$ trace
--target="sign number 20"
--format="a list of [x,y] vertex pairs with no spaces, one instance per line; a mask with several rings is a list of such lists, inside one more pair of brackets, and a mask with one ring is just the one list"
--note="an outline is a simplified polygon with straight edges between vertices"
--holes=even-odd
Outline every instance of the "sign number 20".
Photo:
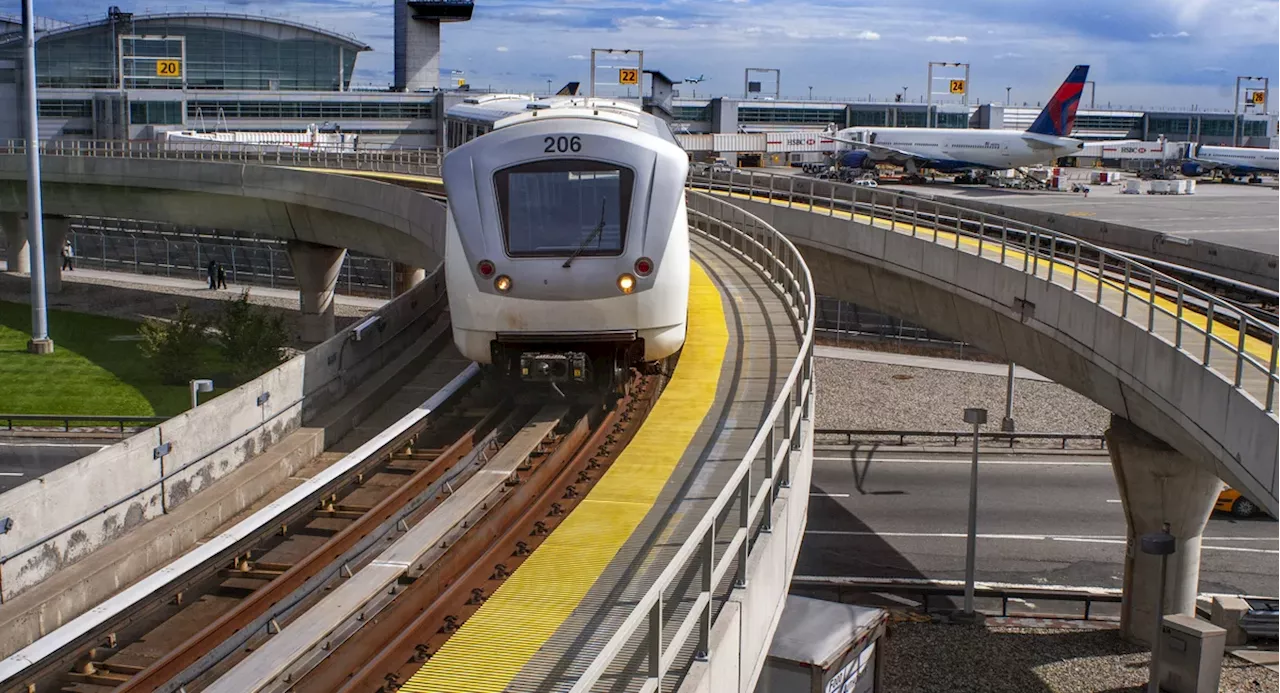
[[553,137],[549,136],[544,138],[545,147],[543,152],[550,153],[580,152],[582,147],[579,135],[569,137],[565,136]]
[[181,63],[179,60],[165,59],[156,60],[156,75],[160,77],[177,77],[181,75]]

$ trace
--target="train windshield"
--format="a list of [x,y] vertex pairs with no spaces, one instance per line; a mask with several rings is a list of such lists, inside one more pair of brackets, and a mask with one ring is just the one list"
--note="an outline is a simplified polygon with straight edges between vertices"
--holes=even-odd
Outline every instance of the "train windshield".
[[577,254],[584,256],[613,256],[621,254],[624,247],[634,179],[632,170],[616,164],[595,161],[562,159],[535,162],[504,169],[496,173],[495,180],[508,254],[513,257],[556,256]]

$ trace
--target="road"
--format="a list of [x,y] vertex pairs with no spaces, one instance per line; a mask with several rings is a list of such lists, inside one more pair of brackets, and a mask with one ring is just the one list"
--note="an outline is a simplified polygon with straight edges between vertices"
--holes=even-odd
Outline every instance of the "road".
[[104,447],[104,443],[67,443],[32,441],[28,442],[0,442],[0,494],[94,452]]
[[[970,466],[963,454],[929,454],[881,451],[869,465],[861,454],[854,463],[849,452],[818,451],[815,456],[808,524],[796,575],[916,578],[963,580]],[[1053,585],[1121,588],[1126,525],[1110,464],[1106,456],[992,455],[980,467],[976,579],[1024,585]],[[1267,516],[1243,521],[1215,512],[1204,535],[1200,592],[1275,595],[1279,546],[1276,522]]]

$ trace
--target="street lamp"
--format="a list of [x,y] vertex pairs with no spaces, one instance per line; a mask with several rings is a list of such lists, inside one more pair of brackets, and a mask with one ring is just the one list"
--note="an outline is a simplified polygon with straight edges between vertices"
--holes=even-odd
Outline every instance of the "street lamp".
[[1144,534],[1139,542],[1142,553],[1160,556],[1161,562],[1159,588],[1157,595],[1155,614],[1155,628],[1152,638],[1152,653],[1149,684],[1147,689],[1148,693],[1160,693],[1159,668],[1160,645],[1162,633],[1164,598],[1166,585],[1168,556],[1176,552],[1176,539],[1169,533],[1170,523],[1164,523],[1161,531]]
[[905,85],[902,92],[903,96],[903,102],[906,103],[907,101],[907,89],[908,89]]
[[547,84],[547,94],[550,95],[551,93],[551,86],[552,82],[551,78],[546,80]]
[[970,623],[980,623],[984,617],[974,610],[976,538],[976,529],[979,447],[979,429],[987,420],[987,410],[980,408],[966,408],[962,419],[973,426],[972,460],[969,498],[965,580],[964,607],[959,620]]
[[38,126],[37,75],[33,0],[23,0],[22,5],[24,40],[24,77],[26,118],[25,141],[27,164],[27,195],[28,199],[27,228],[30,258],[31,309],[32,315],[32,337],[28,344],[28,351],[34,354],[48,354],[53,352],[54,346],[48,332],[43,221]]
[[1015,365],[1011,360],[1008,365],[1006,395],[1006,403],[1005,414],[1001,424],[1001,431],[1011,433],[1015,431],[1015,425],[1012,412],[1013,408]]
[[190,381],[191,409],[198,407],[198,393],[205,392],[212,392],[214,388],[213,381],[208,379],[194,379]]
[[1006,86],[1006,106],[1011,105],[1011,86]]

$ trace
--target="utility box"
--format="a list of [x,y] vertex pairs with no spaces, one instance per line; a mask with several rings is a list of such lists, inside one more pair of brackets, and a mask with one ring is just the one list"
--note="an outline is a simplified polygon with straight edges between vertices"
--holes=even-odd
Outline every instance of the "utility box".
[[1160,650],[1160,688],[1167,693],[1216,693],[1218,689],[1225,644],[1226,630],[1190,615],[1174,614],[1163,617]]
[[755,693],[880,693],[881,642],[886,630],[887,612],[883,609],[844,604],[788,595]]

